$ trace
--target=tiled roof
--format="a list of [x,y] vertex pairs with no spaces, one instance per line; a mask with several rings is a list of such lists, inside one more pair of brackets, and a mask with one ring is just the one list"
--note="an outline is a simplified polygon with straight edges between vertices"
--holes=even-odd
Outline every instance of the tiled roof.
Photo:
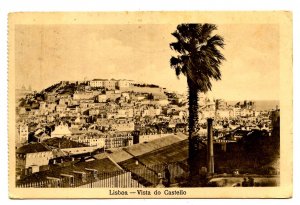
[[131,155],[127,152],[121,149],[119,150],[111,152],[113,153],[108,154],[109,157],[117,163],[124,161],[125,161],[132,158],[132,155]]
[[175,143],[181,141],[188,138],[186,137],[188,136],[181,134],[179,134],[175,135],[171,134],[168,136],[162,137],[151,141],[145,144],[144,143],[136,144],[127,148],[126,147],[126,151],[130,153],[135,156],[137,156],[142,155],[147,153],[164,147]]
[[87,146],[82,143],[79,143],[68,139],[62,138],[52,138],[48,139],[42,142],[48,145],[49,146],[58,147],[56,148],[60,147],[61,149],[68,148],[79,147],[83,147]]
[[50,150],[46,148],[43,144],[39,143],[32,143],[25,145],[19,148],[18,148],[16,152],[20,154],[24,154],[31,153],[41,152],[50,151]]
[[[128,170],[136,169],[136,160],[145,165],[148,166],[167,163],[178,162],[184,161],[187,159],[188,155],[188,141],[187,139],[183,139],[174,143],[172,143],[159,149],[153,150],[151,151],[122,162],[120,164],[121,167],[123,167]],[[146,144],[140,144],[143,145],[147,145],[148,143]]]
[[[99,160],[97,159],[92,161],[84,162],[73,162],[68,165],[70,166],[65,166],[65,167],[57,165],[52,165],[49,170],[38,172],[28,176],[21,181],[18,182],[21,183],[26,183],[31,182],[29,183],[36,182],[46,180],[47,177],[51,177],[60,178],[60,174],[65,174],[72,175],[73,171],[86,172],[86,168],[89,169],[93,169],[97,170],[99,174],[104,173],[114,173],[118,174],[117,170],[118,171],[121,171],[121,169],[115,165],[112,161],[107,158],[104,158]],[[107,176],[111,178],[111,175]]]

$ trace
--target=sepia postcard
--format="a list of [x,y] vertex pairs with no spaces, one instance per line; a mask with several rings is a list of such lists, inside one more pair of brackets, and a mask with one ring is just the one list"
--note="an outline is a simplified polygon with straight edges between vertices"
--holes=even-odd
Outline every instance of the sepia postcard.
[[284,11],[262,12],[118,12],[72,13],[65,12],[10,13],[8,19],[9,128],[9,197],[22,199],[35,198],[226,198],[290,198],[293,194],[293,171],[292,60],[292,13]]

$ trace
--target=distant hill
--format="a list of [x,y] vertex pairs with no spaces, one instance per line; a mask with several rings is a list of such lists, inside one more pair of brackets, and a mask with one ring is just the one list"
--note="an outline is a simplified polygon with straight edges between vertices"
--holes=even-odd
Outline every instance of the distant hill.
[[41,93],[49,93],[64,94],[68,94],[72,95],[77,91],[81,89],[84,89],[85,84],[83,83],[71,83],[67,81],[62,81],[47,88],[41,91]]
[[61,86],[61,83],[56,83],[58,84],[55,84],[43,90],[43,91],[48,92],[48,93],[53,92]]

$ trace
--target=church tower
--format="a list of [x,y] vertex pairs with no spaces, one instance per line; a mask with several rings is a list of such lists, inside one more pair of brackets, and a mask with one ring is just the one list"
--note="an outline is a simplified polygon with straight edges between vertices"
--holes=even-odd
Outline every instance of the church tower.
[[21,124],[19,128],[19,142],[22,143],[27,143],[28,141],[28,126],[24,124]]

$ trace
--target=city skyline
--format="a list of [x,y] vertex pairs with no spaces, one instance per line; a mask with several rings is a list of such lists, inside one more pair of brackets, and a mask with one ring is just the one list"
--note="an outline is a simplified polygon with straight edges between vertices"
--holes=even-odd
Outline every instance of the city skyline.
[[[45,26],[17,26],[16,37],[19,43],[16,47],[16,71],[24,75],[16,75],[17,87],[30,86],[38,91],[62,80],[79,80],[99,78],[109,79],[113,78],[120,79],[126,79],[156,84],[169,90],[183,93],[187,91],[186,79],[182,77],[178,80],[174,72],[169,65],[169,60],[172,55],[176,55],[168,45],[175,40],[170,33],[176,29],[176,25],[87,25],[83,26],[69,25],[50,25]],[[209,94],[216,98],[222,98],[228,100],[279,100],[279,25],[242,24],[244,25],[218,25],[217,33],[224,37],[226,45],[223,51],[227,61],[221,66],[222,80],[217,82],[213,82],[213,92]]]
[[[50,197],[57,191],[54,197],[65,197],[64,188],[70,188],[77,192],[86,188],[88,194],[83,196],[99,197],[98,188],[102,198],[127,197],[158,197],[152,190],[164,190],[160,196],[171,197],[173,192],[183,191],[185,197],[220,197],[219,188],[206,192],[206,187],[221,187],[238,192],[246,187],[254,191],[249,197],[268,197],[273,196],[270,190],[278,190],[275,197],[290,196],[291,175],[291,151],[292,94],[292,14],[287,12],[101,12],[75,13],[71,12],[13,13],[8,16],[8,52],[9,144],[10,194],[27,198],[33,188],[42,194],[36,193],[33,197]],[[199,91],[207,91],[206,87],[213,90],[205,95]],[[178,68],[187,76],[179,75]],[[230,193],[224,197],[235,197]],[[258,188],[263,191],[256,194]]]

